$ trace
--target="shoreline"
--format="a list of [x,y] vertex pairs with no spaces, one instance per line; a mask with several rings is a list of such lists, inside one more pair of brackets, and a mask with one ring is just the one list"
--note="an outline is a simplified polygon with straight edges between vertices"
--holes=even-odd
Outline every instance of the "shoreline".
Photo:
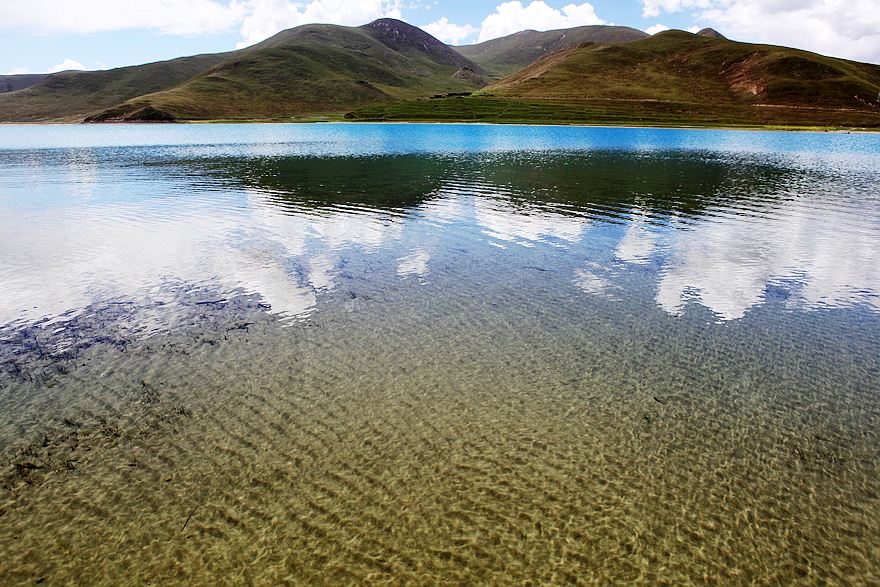
[[0,122],[0,127],[19,126],[136,126],[147,125],[152,126],[165,125],[252,124],[304,125],[323,124],[426,125],[470,125],[493,126],[538,127],[555,127],[616,128],[654,130],[752,131],[769,132],[801,132],[847,134],[880,134],[880,129],[871,129],[859,127],[792,126],[782,125],[729,125],[698,126],[678,125],[653,125],[564,123],[538,122],[498,122],[453,120],[449,121],[427,120],[355,120],[333,119],[303,119],[299,120],[257,119],[242,120],[228,119],[213,119],[211,120],[183,120],[172,122],[130,122],[126,121],[112,122],[88,123],[73,121],[7,122]]

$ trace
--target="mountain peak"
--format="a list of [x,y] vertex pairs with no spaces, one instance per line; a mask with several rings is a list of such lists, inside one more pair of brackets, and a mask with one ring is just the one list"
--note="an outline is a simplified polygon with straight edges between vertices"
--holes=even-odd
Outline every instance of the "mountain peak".
[[467,67],[483,73],[474,63],[425,31],[419,28],[397,19],[389,18],[381,18],[358,28],[368,32],[377,40],[394,51],[403,52],[414,50],[428,54],[436,61],[461,68]]
[[380,18],[360,27],[372,32],[377,39],[393,49],[398,50],[416,45],[429,46],[445,45],[440,41],[423,30],[400,20],[391,18]]
[[702,36],[719,39],[727,40],[727,37],[726,37],[714,29],[712,28],[705,28],[696,33],[698,36]]
[[418,28],[404,21],[397,19],[388,17],[384,17],[375,20],[365,25],[362,25],[362,28],[370,27],[375,28],[385,27],[387,28],[410,29],[415,29]]

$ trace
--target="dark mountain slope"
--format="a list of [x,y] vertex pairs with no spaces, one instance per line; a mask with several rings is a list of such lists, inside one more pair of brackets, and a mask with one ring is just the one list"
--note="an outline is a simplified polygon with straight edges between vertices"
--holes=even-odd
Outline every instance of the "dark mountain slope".
[[497,77],[502,77],[513,73],[518,70],[551,53],[579,45],[586,42],[621,43],[643,39],[649,37],[646,33],[629,27],[609,26],[585,26],[573,28],[541,32],[532,30],[523,31],[507,36],[473,45],[456,47],[457,51],[475,62]]
[[695,33],[699,36],[704,36],[714,38],[727,40],[727,37],[726,37],[714,29],[710,28],[705,28]]
[[210,70],[168,90],[133,98],[90,119],[94,121],[117,120],[166,119],[170,120],[282,118],[345,112],[368,104],[440,93],[470,91],[485,85],[480,78],[481,68],[426,33],[401,21],[383,19],[358,28],[329,25],[307,25],[285,31],[226,60]]
[[7,93],[23,89],[34,85],[46,79],[50,74],[43,73],[41,74],[28,74],[6,75],[0,75],[0,93]]
[[367,32],[377,40],[393,50],[405,54],[422,53],[436,63],[461,68],[465,67],[474,68],[474,62],[419,28],[395,19],[384,18],[372,22],[359,28]]

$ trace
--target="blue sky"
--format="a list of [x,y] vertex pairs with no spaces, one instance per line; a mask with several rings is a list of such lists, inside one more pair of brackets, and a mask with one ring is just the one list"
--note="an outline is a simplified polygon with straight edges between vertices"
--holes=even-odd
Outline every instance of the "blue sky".
[[0,0],[0,73],[43,72],[64,69],[103,69],[200,53],[226,51],[251,44],[284,29],[309,22],[330,22],[349,25],[362,24],[380,16],[394,16],[425,28],[448,43],[468,43],[530,28],[542,30],[587,24],[621,24],[652,32],[668,27],[694,30],[711,25],[734,39],[787,45],[875,63],[880,62],[880,11],[876,0],[605,0],[591,2],[536,0],[500,2],[496,0],[302,0]]

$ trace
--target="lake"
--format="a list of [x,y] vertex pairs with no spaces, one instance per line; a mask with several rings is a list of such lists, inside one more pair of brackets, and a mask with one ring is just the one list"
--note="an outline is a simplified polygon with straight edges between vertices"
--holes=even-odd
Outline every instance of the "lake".
[[104,583],[366,583],[804,583],[871,584],[880,576],[880,135],[465,125],[218,125],[0,126],[0,583]]

